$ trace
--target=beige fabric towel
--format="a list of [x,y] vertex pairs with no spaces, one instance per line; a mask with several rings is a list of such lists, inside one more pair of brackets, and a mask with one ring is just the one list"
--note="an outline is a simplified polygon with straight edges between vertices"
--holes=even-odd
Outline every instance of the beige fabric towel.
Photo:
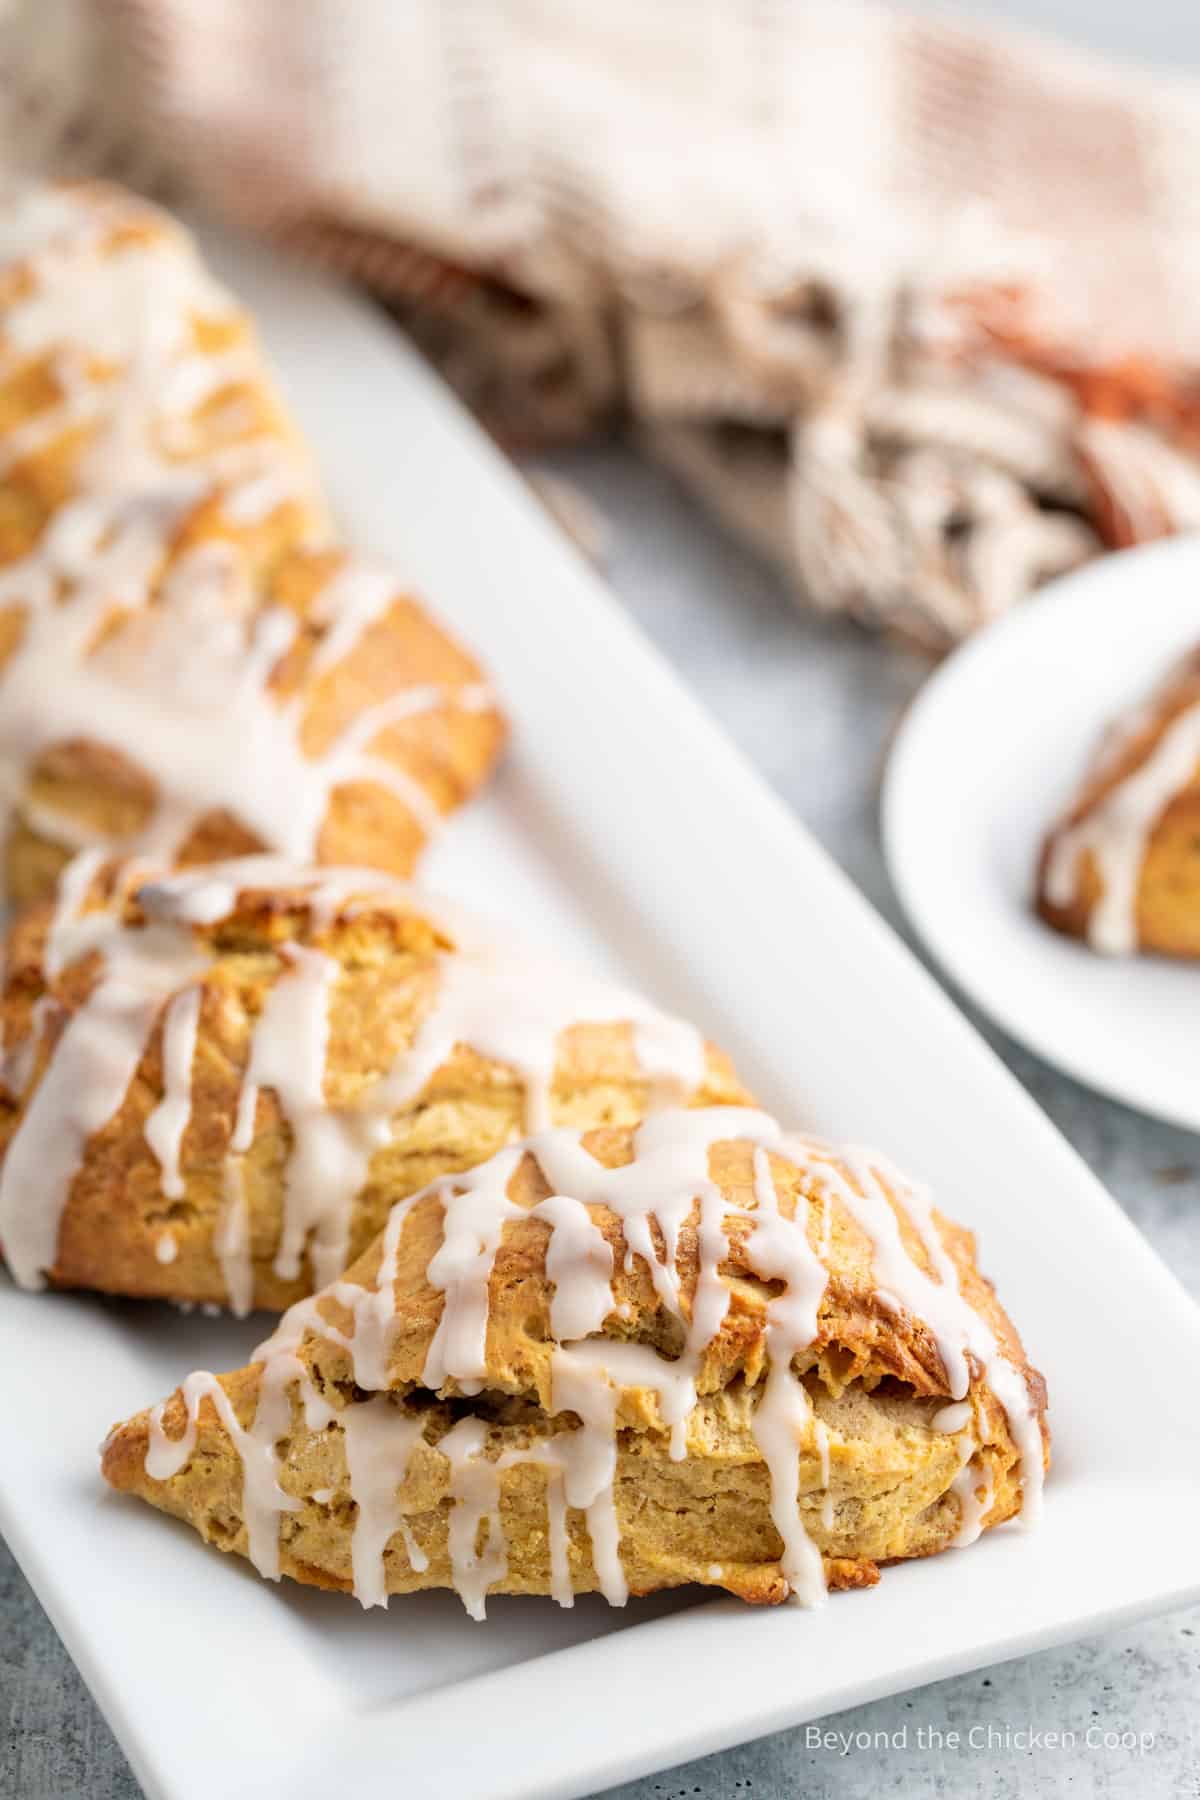
[[803,596],[942,648],[1094,550],[1200,524],[1200,87],[1107,65],[1046,43],[850,3],[796,5],[780,0],[363,0],[10,0],[5,53],[9,155],[154,176],[251,226],[353,272],[387,296],[466,396],[510,442],[571,436],[626,408],[648,443],[736,529],[794,574]]

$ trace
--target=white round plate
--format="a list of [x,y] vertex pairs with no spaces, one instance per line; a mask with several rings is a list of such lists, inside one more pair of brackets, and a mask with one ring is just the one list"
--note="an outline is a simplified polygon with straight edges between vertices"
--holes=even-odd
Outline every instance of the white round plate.
[[1102,730],[1113,717],[1140,700],[1171,659],[1200,641],[1200,537],[1189,537],[1105,558],[1054,584],[954,653],[926,684],[901,726],[889,759],[882,805],[884,847],[893,883],[915,928],[955,982],[1013,1036],[1085,1083],[1168,1120],[1200,1130],[1200,965],[1154,957],[1106,958],[1044,926],[1031,911],[1034,871],[1042,835],[1070,798]]

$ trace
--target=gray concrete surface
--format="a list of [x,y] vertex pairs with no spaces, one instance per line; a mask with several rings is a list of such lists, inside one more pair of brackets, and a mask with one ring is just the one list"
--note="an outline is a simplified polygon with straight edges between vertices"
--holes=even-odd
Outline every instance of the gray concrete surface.
[[[827,1723],[841,1732],[869,1735],[849,1748],[811,1748],[801,1728],[614,1790],[621,1800],[661,1800],[685,1795],[714,1800],[871,1800],[895,1794],[914,1800],[972,1794],[1110,1800],[1200,1797],[1200,1612],[1159,1620],[866,1706]],[[637,618],[762,771],[888,918],[903,930],[880,856],[876,823],[877,777],[893,723],[924,673],[922,661],[843,625],[798,614],[775,579],[732,547],[670,485],[618,446],[556,457],[551,466],[576,481],[604,509],[613,530],[610,578]],[[0,1547],[0,1797],[25,1800],[136,1800],[138,1790],[118,1748],[17,1569]],[[992,1033],[988,1035],[1194,1294],[1200,1295],[1200,1138],[1162,1126],[1088,1093]],[[1015,1733],[1093,1729],[1149,1735],[1144,1755],[1101,1745],[1071,1755],[1023,1742]],[[963,1747],[947,1747],[945,1733],[959,1731]]]

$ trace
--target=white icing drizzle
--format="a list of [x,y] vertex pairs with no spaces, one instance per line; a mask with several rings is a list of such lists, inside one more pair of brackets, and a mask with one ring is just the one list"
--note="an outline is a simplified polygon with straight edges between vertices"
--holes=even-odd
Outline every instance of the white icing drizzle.
[[283,1226],[274,1266],[281,1279],[296,1279],[307,1246],[317,1286],[325,1285],[343,1271],[353,1198],[365,1183],[371,1146],[363,1143],[355,1153],[348,1122],[333,1113],[324,1098],[329,993],[340,971],[337,961],[315,950],[287,945],[284,952],[288,965],[268,993],[253,1035],[249,1062],[243,1081],[230,1154],[243,1155],[253,1142],[258,1094],[263,1086],[273,1089],[293,1134],[287,1166]]
[[296,484],[290,468],[276,467],[248,477],[241,481],[223,497],[223,512],[230,522],[240,526],[254,526],[262,523],[281,507],[296,498]]
[[[551,1441],[563,1468],[565,1504],[583,1511],[591,1545],[593,1563],[601,1592],[611,1605],[623,1607],[629,1595],[620,1555],[620,1531],[616,1500],[618,1386],[611,1378],[603,1356],[585,1357],[580,1346],[554,1348],[551,1361],[552,1388],[551,1402],[554,1413],[574,1412],[582,1423],[579,1431],[560,1435]],[[615,1352],[635,1346],[612,1346]]]
[[546,1495],[551,1588],[551,1596],[559,1606],[570,1609],[574,1604],[574,1594],[570,1572],[565,1471],[546,1469]]
[[244,1171],[241,1159],[231,1156],[226,1159],[223,1175],[222,1212],[215,1231],[214,1248],[221,1268],[230,1310],[238,1317],[245,1317],[253,1308],[254,1275]]
[[[329,627],[313,656],[310,671],[314,677],[324,673],[344,660],[375,623],[387,615],[399,598],[394,571],[369,559],[361,558],[343,566],[320,593],[315,614],[317,622]],[[434,688],[418,688],[409,691],[415,702],[414,710],[426,710],[439,704],[442,698],[441,690]]]
[[166,1402],[154,1408],[150,1417],[149,1443],[145,1463],[147,1473],[153,1480],[169,1481],[186,1466],[195,1449],[201,1403],[208,1398],[240,1456],[243,1481],[242,1510],[248,1538],[248,1557],[263,1576],[278,1581],[280,1574],[279,1537],[280,1514],[300,1510],[300,1502],[285,1493],[278,1481],[279,1466],[276,1445],[291,1424],[292,1390],[299,1381],[305,1391],[305,1410],[310,1429],[320,1429],[335,1416],[312,1389],[301,1363],[281,1356],[264,1369],[251,1426],[243,1427],[217,1377],[203,1370],[188,1376],[182,1388],[186,1417],[185,1431],[178,1439],[167,1437],[162,1421]]
[[521,1217],[523,1211],[506,1199],[507,1186],[524,1154],[520,1144],[481,1166],[480,1179],[466,1181],[453,1206],[446,1209],[442,1244],[429,1262],[428,1279],[445,1297],[442,1315],[427,1354],[424,1375],[426,1385],[438,1392],[452,1379],[477,1392],[487,1373],[486,1340],[489,1277],[506,1220]]
[[178,1253],[178,1246],[177,1241],[171,1232],[167,1231],[160,1234],[155,1242],[155,1255],[158,1262],[164,1265],[168,1265],[174,1262]]
[[485,1617],[485,1600],[489,1587],[507,1574],[507,1550],[500,1519],[500,1471],[498,1465],[481,1454],[486,1436],[486,1427],[477,1419],[463,1418],[439,1442],[438,1449],[450,1462],[450,1492],[452,1503],[448,1529],[448,1540],[454,1584],[470,1617],[480,1622]]
[[[314,857],[333,791],[348,782],[369,781],[395,794],[428,836],[440,822],[440,810],[422,783],[372,748],[380,733],[405,718],[459,704],[453,689],[421,685],[400,692],[358,717],[322,755],[309,758],[300,747],[306,694],[281,704],[271,692],[270,680],[300,631],[296,616],[279,606],[258,611],[247,562],[237,545],[215,537],[177,556],[155,594],[173,539],[189,512],[211,496],[231,524],[252,527],[289,499],[302,499],[316,518],[314,472],[292,433],[243,421],[250,438],[206,450],[192,425],[196,409],[239,384],[266,387],[257,345],[247,339],[215,355],[196,344],[196,321],[240,322],[231,299],[208,277],[184,235],[131,197],[94,190],[17,201],[3,259],[23,258],[31,286],[4,304],[0,378],[41,354],[53,356],[62,399],[0,438],[0,468],[82,426],[94,433],[77,474],[77,490],[59,506],[30,555],[0,570],[0,606],[23,611],[22,635],[0,669],[0,746],[6,812],[72,847],[95,842],[94,832],[25,798],[29,774],[47,749],[73,741],[99,742],[144,763],[157,791],[151,818],[132,840],[111,849],[169,859],[204,816],[221,811],[239,819],[265,844],[295,858]],[[309,667],[316,677],[354,653],[366,632],[401,598],[398,584],[380,565],[347,557],[312,604],[312,620],[325,629]],[[152,244],[111,244],[111,228],[133,222],[159,228]],[[471,683],[465,707],[476,711],[478,684]]]
[[555,1288],[551,1303],[550,1320],[552,1334],[561,1343],[583,1339],[599,1332],[614,1303],[611,1285],[614,1273],[612,1248],[582,1202],[566,1194],[553,1194],[538,1204],[534,1213],[552,1227],[546,1255],[546,1271]]
[[[768,1364],[765,1390],[753,1418],[754,1437],[771,1476],[771,1516],[785,1548],[780,1564],[794,1596],[804,1604],[817,1604],[825,1588],[821,1556],[804,1526],[799,1501],[802,1443],[813,1428],[812,1408],[805,1388],[792,1369],[793,1357],[811,1345],[818,1335],[818,1310],[828,1280],[825,1268],[807,1241],[807,1206],[792,1220],[781,1214],[767,1150],[760,1146],[754,1151],[756,1225],[745,1251],[747,1262],[761,1276],[786,1280],[785,1293],[768,1303],[766,1332]],[[828,1488],[827,1460],[823,1457],[825,1487]]]
[[993,1466],[987,1461],[982,1471],[974,1467],[976,1445],[970,1438],[966,1443],[963,1464],[951,1485],[951,1490],[958,1499],[960,1511],[960,1526],[951,1541],[951,1547],[964,1548],[975,1542],[981,1534],[986,1517],[992,1506],[994,1495]]
[[933,1429],[938,1432],[950,1435],[956,1434],[965,1428],[972,1421],[973,1409],[969,1401],[962,1401],[950,1404],[940,1409],[935,1415],[932,1422]]
[[95,877],[103,865],[104,853],[99,847],[81,850],[64,868],[58,882],[54,909],[48,929],[43,955],[43,962],[47,978],[53,980],[60,972],[64,962],[70,954],[72,940],[70,929],[76,922]]
[[202,994],[199,986],[192,986],[177,994],[167,1007],[163,1027],[164,1095],[146,1121],[143,1135],[160,1163],[162,1191],[167,1198],[176,1199],[185,1193],[185,1185],[180,1168],[182,1141],[191,1115],[191,1075],[199,1021]]
[[405,1476],[412,1449],[421,1435],[422,1423],[417,1417],[405,1417],[384,1395],[377,1395],[366,1401],[349,1405],[335,1415],[342,1432],[351,1493],[357,1508],[352,1540],[353,1591],[364,1608],[387,1603],[385,1552],[394,1534],[401,1534],[411,1568],[419,1573],[428,1567],[428,1558],[416,1542],[400,1510],[397,1494]]
[[1103,887],[1087,918],[1087,939],[1095,950],[1109,954],[1129,954],[1137,948],[1137,897],[1140,874],[1153,828],[1171,802],[1192,780],[1200,766],[1200,703],[1187,707],[1172,720],[1145,759],[1114,786],[1078,823],[1061,831],[1053,838],[1045,870],[1045,893],[1053,905],[1066,906],[1074,900],[1081,858],[1091,853]]
[[[619,1408],[627,1392],[652,1395],[673,1456],[684,1455],[703,1357],[722,1325],[730,1294],[718,1271],[728,1252],[727,1225],[736,1220],[754,1222],[741,1250],[747,1268],[760,1279],[785,1284],[767,1304],[765,1369],[752,1427],[771,1480],[771,1513],[783,1545],[781,1567],[796,1599],[812,1604],[824,1593],[822,1557],[805,1528],[800,1500],[803,1444],[817,1454],[823,1491],[820,1514],[825,1531],[833,1529],[828,1430],[814,1415],[794,1360],[815,1343],[828,1273],[808,1238],[808,1203],[791,1219],[780,1208],[772,1157],[797,1167],[827,1220],[832,1198],[845,1205],[872,1242],[876,1267],[888,1275],[890,1307],[923,1318],[939,1341],[951,1388],[962,1379],[962,1396],[935,1411],[932,1429],[959,1433],[970,1423],[970,1363],[983,1368],[1021,1452],[1024,1510],[1036,1508],[1043,1468],[1040,1423],[1022,1377],[960,1292],[954,1265],[939,1241],[927,1198],[875,1158],[856,1151],[839,1164],[826,1146],[783,1134],[772,1120],[747,1108],[667,1109],[636,1129],[633,1161],[609,1170],[590,1155],[576,1130],[549,1130],[395,1205],[388,1219],[373,1287],[339,1280],[326,1293],[351,1316],[344,1331],[324,1319],[319,1295],[293,1307],[257,1354],[274,1395],[304,1367],[296,1354],[310,1331],[347,1349],[356,1383],[374,1396],[330,1415],[346,1433],[351,1497],[359,1508],[353,1552],[356,1593],[367,1606],[386,1600],[385,1549],[400,1532],[414,1570],[421,1568],[397,1499],[419,1427],[385,1398],[403,1227],[415,1208],[433,1197],[443,1205],[443,1237],[425,1275],[443,1295],[443,1312],[421,1371],[425,1389],[473,1394],[487,1383],[488,1285],[506,1223],[539,1218],[551,1229],[545,1262],[553,1290],[550,1413],[577,1419],[541,1443],[488,1456],[489,1429],[481,1418],[464,1416],[433,1448],[449,1461],[449,1547],[453,1581],[472,1617],[482,1618],[488,1591],[504,1580],[509,1565],[501,1515],[502,1474],[518,1463],[536,1463],[544,1473],[551,1591],[560,1604],[571,1604],[568,1512],[583,1513],[599,1588],[614,1605],[627,1598],[616,1489]],[[613,1306],[613,1252],[589,1208],[613,1214],[685,1332],[682,1355],[671,1361],[649,1345],[597,1336]],[[709,1175],[710,1151],[729,1139],[753,1145],[754,1209],[739,1205]],[[690,1307],[683,1304],[674,1256],[681,1228],[695,1211],[699,1269]],[[508,1189],[525,1155],[535,1158],[552,1194],[527,1210],[511,1199]],[[909,1210],[931,1257],[936,1280],[908,1256],[883,1181]],[[964,1517],[956,1542],[977,1530],[992,1502],[974,1497],[965,1465],[952,1485]],[[153,1435],[147,1473],[181,1467],[190,1445],[163,1452]],[[260,1467],[256,1495],[256,1561],[271,1562],[262,1538],[266,1486]],[[274,1441],[257,1422],[236,1444]],[[655,1249],[652,1220],[665,1243],[662,1259]]]

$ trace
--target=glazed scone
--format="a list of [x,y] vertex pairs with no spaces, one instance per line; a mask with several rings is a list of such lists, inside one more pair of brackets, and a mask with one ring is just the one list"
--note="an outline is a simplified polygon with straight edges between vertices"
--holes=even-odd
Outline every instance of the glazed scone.
[[244,859],[147,880],[137,868],[105,869],[86,884],[78,862],[57,901],[28,908],[10,930],[0,1020],[0,1239],[10,1270],[22,1284],[86,1287],[122,1294],[280,1309],[337,1276],[375,1237],[397,1197],[484,1159],[524,1131],[548,1124],[625,1123],[666,1102],[738,1102],[746,1098],[726,1059],[693,1030],[616,987],[490,935],[458,911],[372,871],[294,867],[269,859]]
[[11,204],[0,233],[0,757],[5,889],[18,901],[47,893],[72,852],[93,846],[183,863],[263,850],[319,861],[357,861],[407,874],[436,821],[477,787],[497,755],[504,727],[475,661],[417,606],[393,571],[335,547],[309,456],[278,400],[246,315],[208,275],[185,233],[157,209],[111,186],[85,185],[33,189]]
[[1200,654],[1198,650],[1174,665],[1146,699],[1113,724],[1095,756],[1074,804],[1045,840],[1037,873],[1036,904],[1039,915],[1055,929],[1082,939],[1102,954],[1127,954],[1139,949],[1186,957],[1200,956]]
[[503,724],[474,660],[401,591],[389,569],[336,549],[287,551],[257,580],[226,542],[208,539],[180,556],[151,603],[106,624],[90,650],[78,658],[60,635],[62,606],[32,622],[0,670],[0,753],[15,795],[5,847],[8,892],[23,902],[50,892],[77,845],[183,865],[269,850],[299,861],[355,863],[406,874],[444,815],[465,800],[486,777],[503,739]]
[[488,1594],[602,1592],[611,1602],[690,1582],[722,1587],[750,1601],[817,1600],[825,1588],[872,1584],[881,1564],[962,1544],[1019,1513],[1036,1516],[1048,1454],[1044,1387],[974,1260],[973,1240],[877,1158],[786,1135],[760,1112],[720,1108],[664,1111],[635,1127],[548,1131],[395,1205],[382,1235],[339,1283],[290,1311],[251,1365],[224,1377],[195,1373],[165,1402],[112,1430],[102,1452],[108,1481],[191,1523],[210,1543],[249,1557],[263,1575],[355,1592],[365,1606],[417,1588],[454,1587],[477,1618]]
[[5,192],[0,208],[0,550],[6,563],[28,554],[64,504],[83,496],[157,489],[162,507],[212,483],[223,484],[233,500],[225,528],[269,554],[271,535],[282,532],[291,541],[327,534],[328,526],[309,455],[264,365],[249,316],[206,270],[188,234],[163,210],[112,183],[84,182],[22,186]]

